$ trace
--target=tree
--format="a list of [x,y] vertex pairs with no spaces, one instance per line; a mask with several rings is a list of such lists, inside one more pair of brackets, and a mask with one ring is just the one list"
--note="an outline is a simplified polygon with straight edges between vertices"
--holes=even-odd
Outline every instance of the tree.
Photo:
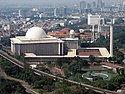
[[78,56],[76,57],[75,55],[74,59],[76,63],[77,62],[80,67],[81,69],[84,64],[83,63],[83,59]]
[[30,64],[29,64],[26,62],[24,62],[24,68],[26,72],[29,71],[30,71]]
[[58,60],[57,58],[56,65],[61,67],[64,63],[70,63],[71,59],[70,61],[70,58],[59,58]]
[[45,91],[51,92],[52,91],[52,87],[49,85],[44,85],[43,88],[44,92]]
[[116,68],[116,71],[119,75],[120,73],[120,69],[118,68]]
[[71,86],[70,88],[71,90],[71,94],[84,94],[83,91],[84,90],[80,87],[73,85],[75,86]]
[[64,94],[64,90],[61,88],[55,90],[51,93],[49,94]]
[[125,75],[125,71],[124,68],[121,68],[121,75]]
[[71,64],[70,62],[69,69],[70,71],[74,73],[75,73],[82,68],[81,67],[77,62],[72,62]]
[[91,55],[89,56],[89,60],[92,64],[94,62],[95,58],[95,56],[93,55]]
[[26,94],[25,88],[18,82],[11,80],[4,79],[0,79],[0,85],[1,83],[0,88],[0,94],[17,94],[15,93],[20,94]]
[[108,60],[109,62],[112,61],[112,57],[109,57]]
[[119,64],[121,64],[124,59],[124,54],[122,52],[118,51],[116,53],[116,59]]
[[100,88],[107,89],[108,87],[108,81],[107,80],[103,80],[103,79],[99,77],[96,77],[92,80],[94,80],[93,83],[93,85]]
[[124,76],[119,75],[115,77],[110,80],[108,85],[108,89],[111,90],[118,90],[119,89],[121,84],[125,81]]
[[123,17],[122,19],[121,17],[117,19],[115,23],[116,24],[120,24],[124,22]]
[[11,45],[10,41],[10,37],[3,37],[5,38],[1,38],[1,44],[5,46],[10,46]]
[[92,65],[92,67],[94,67],[94,63],[93,65],[95,58],[95,56],[91,55],[89,56],[89,60]]

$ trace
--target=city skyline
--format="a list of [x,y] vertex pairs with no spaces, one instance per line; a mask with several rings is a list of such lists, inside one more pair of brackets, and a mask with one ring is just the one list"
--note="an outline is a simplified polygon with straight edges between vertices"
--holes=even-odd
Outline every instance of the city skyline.
[[[55,0],[50,0],[52,1],[48,0],[44,1],[46,0],[37,0],[37,2],[33,0],[20,0],[22,1],[18,0],[8,0],[10,1],[6,0],[0,0],[0,5],[11,5],[15,4],[20,5],[24,4],[33,5],[42,4],[40,5],[49,4],[65,4],[69,3],[73,4],[81,2],[79,1],[84,1],[89,2],[96,1],[98,0],[71,0],[73,1],[69,0],[61,0],[63,1]],[[124,0],[109,0],[111,1],[107,0],[102,0],[102,1],[107,3],[108,5],[108,2],[116,3],[120,2],[119,3]]]

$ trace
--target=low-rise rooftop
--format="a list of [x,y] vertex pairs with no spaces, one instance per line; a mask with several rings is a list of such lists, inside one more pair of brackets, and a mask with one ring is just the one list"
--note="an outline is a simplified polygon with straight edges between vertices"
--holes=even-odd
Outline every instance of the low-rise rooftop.
[[18,36],[15,38],[11,38],[11,41],[14,43],[18,43],[16,44],[21,43],[19,44],[23,43],[22,44],[35,43],[49,43],[52,42],[50,43],[57,42],[64,42],[62,40],[55,37],[50,36],[44,37],[46,38],[35,39],[27,38],[24,36],[19,36],[18,38]]

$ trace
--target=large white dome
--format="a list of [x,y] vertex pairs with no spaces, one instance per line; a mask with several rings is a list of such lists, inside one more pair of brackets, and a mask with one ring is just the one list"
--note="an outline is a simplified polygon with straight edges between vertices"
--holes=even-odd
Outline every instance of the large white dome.
[[38,39],[46,37],[46,33],[45,32],[42,28],[38,27],[33,27],[29,29],[28,30],[25,36],[27,38],[34,39]]

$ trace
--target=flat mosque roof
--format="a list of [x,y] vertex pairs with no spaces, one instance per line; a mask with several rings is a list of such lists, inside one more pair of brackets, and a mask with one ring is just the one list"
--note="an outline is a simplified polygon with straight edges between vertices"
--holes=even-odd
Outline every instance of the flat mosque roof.
[[[82,53],[81,56],[88,56],[93,55],[97,57],[111,57],[111,56],[107,49],[103,47],[93,47],[89,48],[82,48],[83,51],[79,52]],[[88,51],[84,51],[84,50],[88,50]],[[90,49],[92,51],[89,51]]]
[[[39,56],[35,55],[32,53],[27,54],[25,57],[28,58],[33,58],[31,57],[35,58],[36,56],[36,58],[38,57],[41,58],[39,57],[44,58],[54,58],[58,57],[56,58],[69,57],[73,57],[78,56],[82,58],[89,58],[90,55],[93,55],[91,53],[86,55],[77,55],[76,53],[76,49],[70,49],[67,55],[61,56],[56,55],[58,56]],[[103,58],[108,57],[106,58],[110,57],[111,57],[111,56],[107,49],[105,48],[97,47],[93,47],[95,48],[84,48],[82,49],[93,50],[98,50],[100,53],[101,54],[96,56],[96,57]],[[30,55],[29,56],[29,54],[30,54]],[[32,54],[32,55],[31,56],[31,54]]]
[[44,38],[35,39],[27,38],[24,36],[18,36],[15,38],[11,38],[11,42],[17,44],[23,44],[36,43],[50,43],[61,42],[65,42],[63,41],[62,40],[55,37],[49,36],[48,36]]

